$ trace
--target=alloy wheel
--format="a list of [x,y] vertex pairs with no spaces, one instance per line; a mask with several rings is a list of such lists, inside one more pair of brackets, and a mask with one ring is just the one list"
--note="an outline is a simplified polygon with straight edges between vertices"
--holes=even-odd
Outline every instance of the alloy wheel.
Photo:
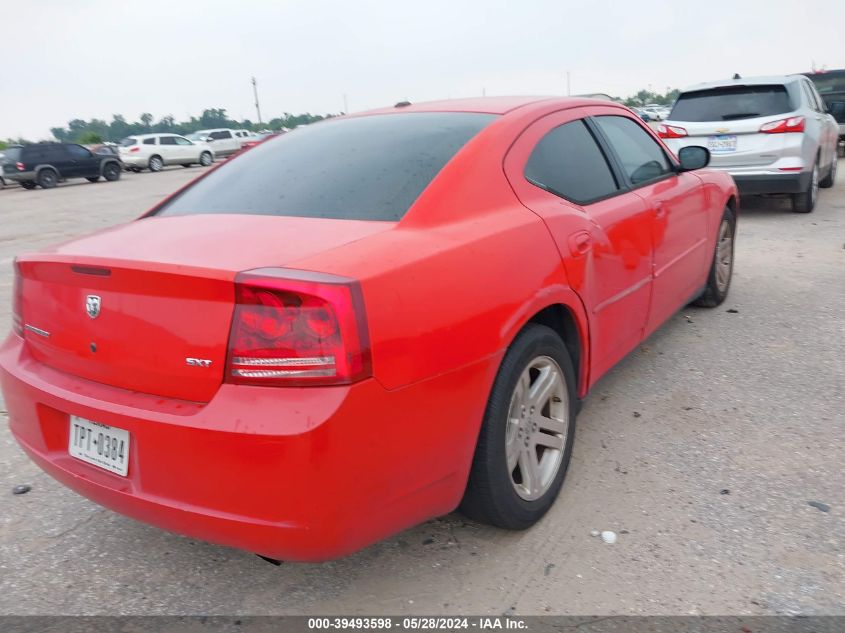
[[563,372],[555,360],[547,356],[539,356],[532,361],[521,374],[511,397],[505,441],[508,472],[515,491],[523,500],[532,501],[541,498],[550,488],[561,465],[569,427],[569,411],[568,394]]
[[731,279],[733,260],[733,233],[731,224],[726,217],[720,225],[716,251],[716,256],[715,277],[718,291],[724,293]]

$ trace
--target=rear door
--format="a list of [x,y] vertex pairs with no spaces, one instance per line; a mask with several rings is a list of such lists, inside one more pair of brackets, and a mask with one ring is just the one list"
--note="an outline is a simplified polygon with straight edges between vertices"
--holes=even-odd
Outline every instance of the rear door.
[[506,158],[506,173],[522,203],[545,220],[563,260],[570,285],[582,298],[590,318],[591,366],[590,379],[592,383],[632,349],[642,338],[649,307],[652,274],[651,211],[641,197],[629,190],[612,167],[608,157],[597,141],[596,133],[585,119],[585,115],[606,110],[619,112],[618,108],[578,108],[551,114],[532,124],[516,142]]
[[617,110],[614,114],[602,114],[592,119],[608,144],[610,151],[620,167],[627,184],[647,206],[652,219],[650,226],[653,252],[653,292],[646,330],[646,336],[689,301],[702,285],[710,257],[708,250],[708,203],[701,179],[691,173],[678,173],[675,165],[654,135],[633,117],[619,114]]
[[61,145],[55,145],[53,146],[46,146],[43,152],[40,156],[39,164],[48,164],[56,168],[59,172],[61,178],[78,176],[78,168],[75,167],[74,162],[67,148],[69,146]]

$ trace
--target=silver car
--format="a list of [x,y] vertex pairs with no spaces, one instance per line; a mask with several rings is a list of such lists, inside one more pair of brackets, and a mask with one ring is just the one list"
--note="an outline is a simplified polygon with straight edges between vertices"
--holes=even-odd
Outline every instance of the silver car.
[[836,121],[827,111],[812,82],[804,75],[740,78],[697,85],[681,92],[668,117],[658,128],[658,133],[675,153],[688,144],[706,146],[711,152],[710,168],[728,171],[734,178],[741,194],[791,194],[794,212],[811,212],[815,206],[819,187],[832,187],[836,175],[839,128]]

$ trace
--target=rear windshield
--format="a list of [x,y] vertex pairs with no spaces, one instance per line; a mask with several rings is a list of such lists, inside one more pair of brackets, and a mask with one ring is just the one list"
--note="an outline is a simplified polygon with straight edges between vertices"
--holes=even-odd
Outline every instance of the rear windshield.
[[120,143],[120,145],[124,147],[128,147],[134,145],[138,143],[138,140],[134,138],[124,138]]
[[757,85],[753,86],[735,86],[681,93],[668,118],[673,121],[705,122],[710,121],[728,121],[760,117],[791,112],[793,110],[785,85]]
[[306,126],[258,145],[231,162],[214,171],[158,210],[156,215],[165,216],[210,213],[249,214],[396,221],[402,217],[429,183],[458,150],[496,117],[489,114],[448,112],[444,113],[403,113],[328,120]]

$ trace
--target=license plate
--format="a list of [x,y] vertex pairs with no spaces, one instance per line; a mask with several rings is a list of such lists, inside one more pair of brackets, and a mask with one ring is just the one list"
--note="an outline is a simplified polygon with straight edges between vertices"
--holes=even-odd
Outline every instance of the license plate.
[[74,457],[103,469],[123,476],[127,476],[128,468],[130,435],[128,431],[75,416],[70,416],[69,454]]
[[725,153],[737,151],[737,135],[719,135],[717,136],[709,136],[707,143],[707,147],[711,153]]

